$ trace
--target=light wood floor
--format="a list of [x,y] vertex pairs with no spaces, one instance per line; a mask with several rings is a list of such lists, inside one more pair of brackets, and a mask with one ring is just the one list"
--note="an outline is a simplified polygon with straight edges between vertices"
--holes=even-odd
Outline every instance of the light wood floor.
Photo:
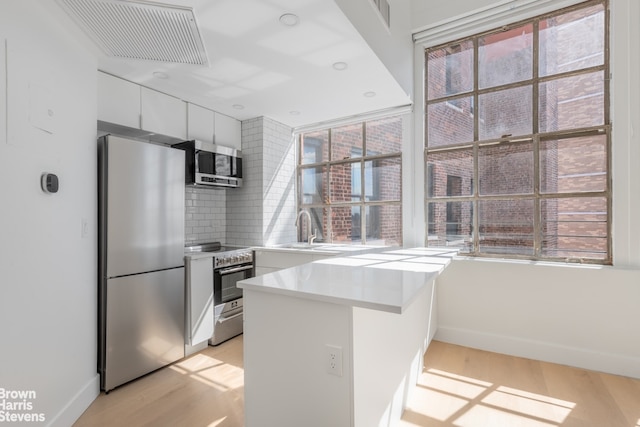
[[[480,427],[536,427],[551,426],[574,427],[640,427],[640,380],[605,374],[477,350],[433,341],[425,357],[425,367],[399,426]],[[216,347],[210,347],[184,360],[114,390],[106,396],[103,392],[73,426],[128,426],[243,427],[243,392],[242,335]]]
[[534,427],[551,426],[574,427],[640,427],[640,380],[590,371],[478,350],[434,341],[430,345],[425,358],[425,368],[402,420],[401,426],[512,427]]

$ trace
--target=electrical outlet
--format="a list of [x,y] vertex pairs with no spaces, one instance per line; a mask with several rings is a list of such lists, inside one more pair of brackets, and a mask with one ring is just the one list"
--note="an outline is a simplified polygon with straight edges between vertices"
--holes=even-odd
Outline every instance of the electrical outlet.
[[342,376],[343,372],[342,352],[342,348],[337,346],[330,345],[326,345],[326,367],[327,373],[338,376]]

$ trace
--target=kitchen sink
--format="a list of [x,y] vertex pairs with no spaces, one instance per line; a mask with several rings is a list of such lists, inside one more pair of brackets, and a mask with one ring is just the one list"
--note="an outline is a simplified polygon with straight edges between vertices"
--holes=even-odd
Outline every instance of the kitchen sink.
[[[287,249],[309,250],[322,251],[342,252],[357,251],[364,249],[365,247],[358,245],[339,244],[325,243],[311,243],[301,242],[293,242],[295,243],[290,243],[276,246],[276,248]],[[366,247],[367,249],[371,249],[371,247]]]
[[300,242],[298,243],[293,243],[284,245],[281,247],[296,249],[312,249],[317,248],[320,246],[312,243],[308,243]]

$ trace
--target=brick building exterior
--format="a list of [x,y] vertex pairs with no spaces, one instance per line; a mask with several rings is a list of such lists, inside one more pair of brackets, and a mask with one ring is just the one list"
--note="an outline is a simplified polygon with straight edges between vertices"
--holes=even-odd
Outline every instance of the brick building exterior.
[[[581,257],[604,258],[607,252],[607,135],[560,135],[556,132],[577,129],[590,129],[605,125],[604,34],[604,13],[602,4],[539,20],[538,81],[534,74],[534,25],[529,23],[478,38],[478,88],[474,91],[473,40],[467,40],[427,51],[427,149],[458,145],[450,150],[428,152],[426,172],[428,239],[430,245],[459,245],[472,251],[473,214],[478,214],[479,252],[533,255],[536,207],[535,138],[516,136],[540,135],[538,151],[538,190],[542,197],[538,206],[542,248],[541,255],[547,257]],[[487,141],[477,149],[477,183],[474,182],[474,141]],[[584,192],[602,192],[600,197],[579,197]],[[534,90],[538,91],[537,104],[534,109]],[[571,73],[560,78],[552,77],[560,73]],[[475,190],[478,195],[477,204],[473,202]],[[457,198],[449,203],[445,198]]]

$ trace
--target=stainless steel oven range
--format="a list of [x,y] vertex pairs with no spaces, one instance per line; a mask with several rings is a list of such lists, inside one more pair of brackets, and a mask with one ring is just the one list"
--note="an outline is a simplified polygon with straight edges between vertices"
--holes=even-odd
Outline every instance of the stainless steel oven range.
[[237,287],[237,282],[254,276],[253,251],[246,247],[222,246],[218,243],[209,244],[187,247],[187,252],[211,252],[213,256],[212,260],[213,275],[214,325],[213,334],[209,341],[210,345],[217,345],[243,332],[243,308],[242,289]]

